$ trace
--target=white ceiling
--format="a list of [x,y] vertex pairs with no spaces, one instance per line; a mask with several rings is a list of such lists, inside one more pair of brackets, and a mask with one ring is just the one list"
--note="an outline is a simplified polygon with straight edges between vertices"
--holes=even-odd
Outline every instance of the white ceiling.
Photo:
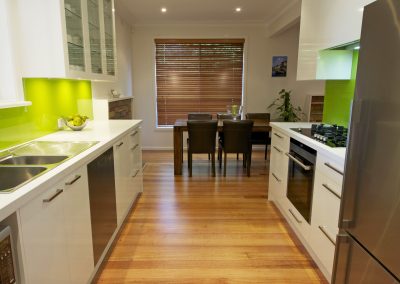
[[[117,13],[121,14],[133,25],[164,24],[245,24],[266,24],[275,19],[286,8],[299,0],[115,0]],[[234,12],[236,7],[242,7],[242,12],[238,13]],[[169,10],[164,14],[160,11],[163,6]]]

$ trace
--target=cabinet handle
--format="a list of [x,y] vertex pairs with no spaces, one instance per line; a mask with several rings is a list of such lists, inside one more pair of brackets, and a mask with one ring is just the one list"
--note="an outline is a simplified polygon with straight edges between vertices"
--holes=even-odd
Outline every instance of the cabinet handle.
[[138,132],[139,131],[136,131],[131,134],[130,135],[131,137],[135,136]]
[[139,172],[139,168],[138,170],[136,170],[134,174],[132,176],[133,178],[136,177]]
[[131,151],[133,151],[140,145],[138,144],[137,144],[131,148]]
[[308,166],[303,163],[299,160],[290,154],[288,153],[286,153],[286,157],[287,156],[297,164],[302,167],[305,171],[310,171],[312,168],[312,166]]
[[273,172],[272,175],[278,182],[281,182],[281,178],[280,180]]
[[336,241],[330,236],[323,226],[318,226],[318,227],[320,230],[330,242],[334,245],[336,245]]
[[280,135],[274,132],[274,135],[281,139],[282,139],[284,138]]
[[344,173],[335,167],[331,165],[328,163],[324,163],[324,165],[336,172],[340,174],[340,175],[344,175]]
[[339,195],[332,189],[326,184],[322,184],[322,186],[335,196],[339,199],[341,199],[341,196]]
[[50,198],[44,199],[43,200],[44,203],[50,203],[52,201],[58,196],[62,193],[63,193],[63,189],[57,189],[56,193],[52,196]]
[[74,179],[70,181],[65,183],[65,185],[69,185],[68,186],[73,184],[82,177],[80,176],[82,175],[76,175]]
[[298,219],[296,215],[295,215],[291,209],[289,209],[290,214],[293,216],[297,223],[301,224],[302,222],[302,221]]
[[117,148],[121,147],[124,143],[125,142],[121,142],[117,145],[116,146]]
[[280,153],[284,152],[278,148],[279,147],[273,146],[274,149]]

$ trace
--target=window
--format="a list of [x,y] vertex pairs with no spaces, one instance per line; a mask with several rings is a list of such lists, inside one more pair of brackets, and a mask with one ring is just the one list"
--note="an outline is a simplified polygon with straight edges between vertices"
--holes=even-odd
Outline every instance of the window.
[[204,40],[198,39],[156,39],[156,72],[157,94],[157,116],[158,126],[164,126],[173,125],[176,119],[185,119],[189,112],[208,112],[214,114],[226,111],[226,106],[233,103],[241,106],[242,96],[243,74],[243,59],[244,39],[208,39]]

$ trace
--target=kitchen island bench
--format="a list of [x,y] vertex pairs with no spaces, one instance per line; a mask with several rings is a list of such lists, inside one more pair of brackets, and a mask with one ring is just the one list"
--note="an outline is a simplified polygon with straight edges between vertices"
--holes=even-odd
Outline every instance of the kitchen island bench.
[[[15,274],[19,283],[89,283],[93,278],[136,199],[143,190],[140,133],[141,120],[114,120],[112,121],[92,121],[81,131],[59,131],[42,137],[34,141],[73,142],[98,142],[91,147],[68,159],[12,192],[0,194],[0,227],[10,227],[14,245]],[[100,196],[107,191],[107,195]]]
[[[328,280],[330,281],[332,273],[333,264],[340,206],[346,150],[344,147],[333,148],[302,134],[298,132],[298,128],[311,128],[312,123],[294,123],[272,122],[271,146],[270,169],[268,195],[268,199],[274,202],[289,224]],[[296,155],[296,153],[304,153],[308,160]]]

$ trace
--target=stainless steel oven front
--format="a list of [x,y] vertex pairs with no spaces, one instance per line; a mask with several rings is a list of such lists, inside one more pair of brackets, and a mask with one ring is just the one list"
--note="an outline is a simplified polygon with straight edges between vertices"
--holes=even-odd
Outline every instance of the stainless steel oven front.
[[314,176],[316,160],[316,150],[315,150],[300,142],[292,138],[290,139],[290,151],[286,154],[289,158],[288,169],[288,177],[287,196],[290,201],[307,222],[310,223],[311,219],[312,202],[313,194]]

